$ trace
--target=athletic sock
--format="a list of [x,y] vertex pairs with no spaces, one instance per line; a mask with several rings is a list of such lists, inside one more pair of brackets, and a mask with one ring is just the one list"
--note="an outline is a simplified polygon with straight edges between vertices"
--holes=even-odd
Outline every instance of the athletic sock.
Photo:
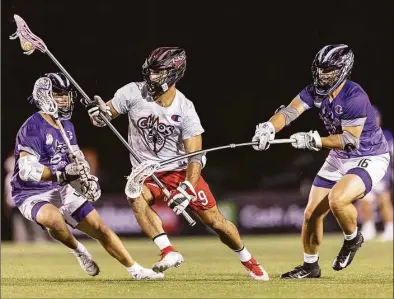
[[245,262],[249,261],[252,257],[250,253],[247,249],[248,248],[242,247],[242,249],[238,250],[234,250],[234,253],[237,255],[241,262]]
[[76,253],[82,253],[87,252],[87,250],[83,244],[77,241],[77,248],[73,250]]
[[353,240],[357,235],[358,229],[356,226],[356,229],[352,234],[348,235],[344,233],[344,237],[346,241],[348,241]]
[[165,234],[167,233],[163,233],[156,236],[152,239],[154,243],[158,246],[160,250],[162,250],[167,247],[171,247],[172,246],[170,241],[169,240],[167,235]]

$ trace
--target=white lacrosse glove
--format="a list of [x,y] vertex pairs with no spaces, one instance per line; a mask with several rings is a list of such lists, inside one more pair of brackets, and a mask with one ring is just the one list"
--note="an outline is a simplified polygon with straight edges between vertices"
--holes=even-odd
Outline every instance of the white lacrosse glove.
[[86,197],[88,201],[94,202],[98,200],[100,198],[101,194],[101,190],[100,186],[98,182],[98,178],[97,177],[93,175],[89,175],[89,176],[86,182],[82,183],[81,188],[82,194]]
[[94,202],[98,200],[100,198],[101,194],[101,190],[98,182],[98,178],[96,176],[89,174],[87,179],[86,180],[82,180],[78,179],[71,182],[70,183],[70,184],[76,191],[82,195],[89,201]]
[[177,189],[171,191],[171,195],[169,199],[168,206],[178,215],[182,214],[191,201],[195,201],[197,195],[195,190],[191,183],[189,181],[185,180],[186,181],[181,182],[178,187]]
[[270,145],[269,141],[274,140],[275,138],[275,129],[272,123],[270,122],[264,122],[256,126],[256,129],[254,137],[252,138],[252,142],[259,142],[259,146],[255,145],[251,146],[256,150],[259,151],[263,151],[268,149]]
[[306,132],[302,132],[294,134],[290,136],[290,139],[294,139],[297,141],[293,143],[292,144],[293,147],[299,149],[305,149],[319,151],[322,147],[322,143],[321,138],[319,134],[316,130],[314,131],[310,130],[312,131]]
[[64,171],[56,171],[56,175],[57,181],[60,185],[64,185],[69,183],[72,181],[79,179],[83,181],[87,180],[90,172],[90,168],[87,162],[82,163],[80,162],[75,161],[65,166]]
[[106,116],[108,120],[111,120],[112,114],[110,111],[110,107],[106,105],[106,104],[101,98],[101,97],[96,95],[95,97],[94,95],[95,102],[91,104],[87,105],[88,113],[92,121],[93,125],[100,127],[106,126],[106,123],[104,122],[99,114],[101,112]]

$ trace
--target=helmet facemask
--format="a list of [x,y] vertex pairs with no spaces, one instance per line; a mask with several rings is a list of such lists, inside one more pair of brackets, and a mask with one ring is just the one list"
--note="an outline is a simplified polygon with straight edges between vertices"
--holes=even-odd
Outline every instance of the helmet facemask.
[[334,45],[330,46],[327,46],[318,52],[312,64],[312,74],[314,83],[316,94],[325,96],[331,93],[350,76],[354,60],[354,53],[345,45]]
[[177,47],[161,47],[154,50],[145,61],[142,67],[142,74],[146,83],[148,94],[155,100],[182,78],[186,69],[186,55],[184,50]]
[[57,92],[53,91],[53,97],[56,102],[58,107],[58,111],[59,119],[63,120],[67,120],[71,119],[72,113],[74,109],[74,105],[76,96],[76,92],[74,91],[65,91]]

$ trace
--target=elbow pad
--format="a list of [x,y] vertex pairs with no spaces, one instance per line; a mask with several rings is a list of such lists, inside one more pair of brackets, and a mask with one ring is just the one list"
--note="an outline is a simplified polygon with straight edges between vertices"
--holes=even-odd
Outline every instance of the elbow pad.
[[19,170],[19,177],[24,181],[30,181],[37,182],[41,181],[41,178],[44,171],[45,166],[39,163],[37,157],[32,155],[26,155],[24,156],[19,158],[18,162]]
[[277,109],[277,113],[279,113],[283,114],[285,118],[285,122],[286,126],[290,125],[290,123],[296,119],[297,119],[300,114],[296,108],[289,106],[281,108],[283,105]]
[[346,152],[350,152],[358,149],[360,145],[360,139],[354,136],[350,133],[346,131],[343,132],[343,133],[339,135],[340,140],[342,145],[342,149],[346,151]]
[[188,163],[199,163],[203,169],[205,167],[207,159],[205,154],[204,153],[200,153],[202,154],[195,155],[189,158]]

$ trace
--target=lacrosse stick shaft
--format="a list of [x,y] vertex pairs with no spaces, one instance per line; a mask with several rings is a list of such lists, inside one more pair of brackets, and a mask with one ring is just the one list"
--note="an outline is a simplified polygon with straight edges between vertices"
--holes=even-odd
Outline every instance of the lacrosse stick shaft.
[[57,125],[59,128],[61,134],[67,147],[70,154],[75,158],[75,153],[66,134],[64,130],[64,128],[61,122],[58,118],[55,118],[55,121]]
[[[47,54],[49,57],[59,68],[72,83],[75,87],[89,104],[93,102],[81,87],[77,83],[60,63],[55,57],[48,49],[43,40],[32,33],[28,27],[25,21],[18,15],[14,15],[14,18],[17,24],[17,31],[14,35],[10,36],[10,39],[15,39],[19,37],[24,54],[29,55],[33,53],[35,49],[39,50],[43,53]],[[126,147],[139,164],[141,161],[138,157],[133,151],[129,144],[125,141],[123,137],[109,121],[101,111],[100,114],[101,117],[107,125]],[[170,196],[170,193],[166,187],[161,183],[157,177],[153,175],[152,178],[156,183],[163,191],[166,196]],[[194,219],[189,216],[186,211],[183,215],[189,223],[192,227],[195,223]]]
[[[180,160],[193,156],[204,153],[216,151],[229,148],[233,148],[245,146],[250,146],[257,145],[260,143],[258,142],[246,142],[248,143],[231,144],[223,146],[216,147],[208,149],[196,151],[189,153],[173,158],[172,158],[160,163],[161,166],[164,166]],[[281,144],[292,143],[296,141],[293,139],[278,139],[270,141],[270,144]]]

